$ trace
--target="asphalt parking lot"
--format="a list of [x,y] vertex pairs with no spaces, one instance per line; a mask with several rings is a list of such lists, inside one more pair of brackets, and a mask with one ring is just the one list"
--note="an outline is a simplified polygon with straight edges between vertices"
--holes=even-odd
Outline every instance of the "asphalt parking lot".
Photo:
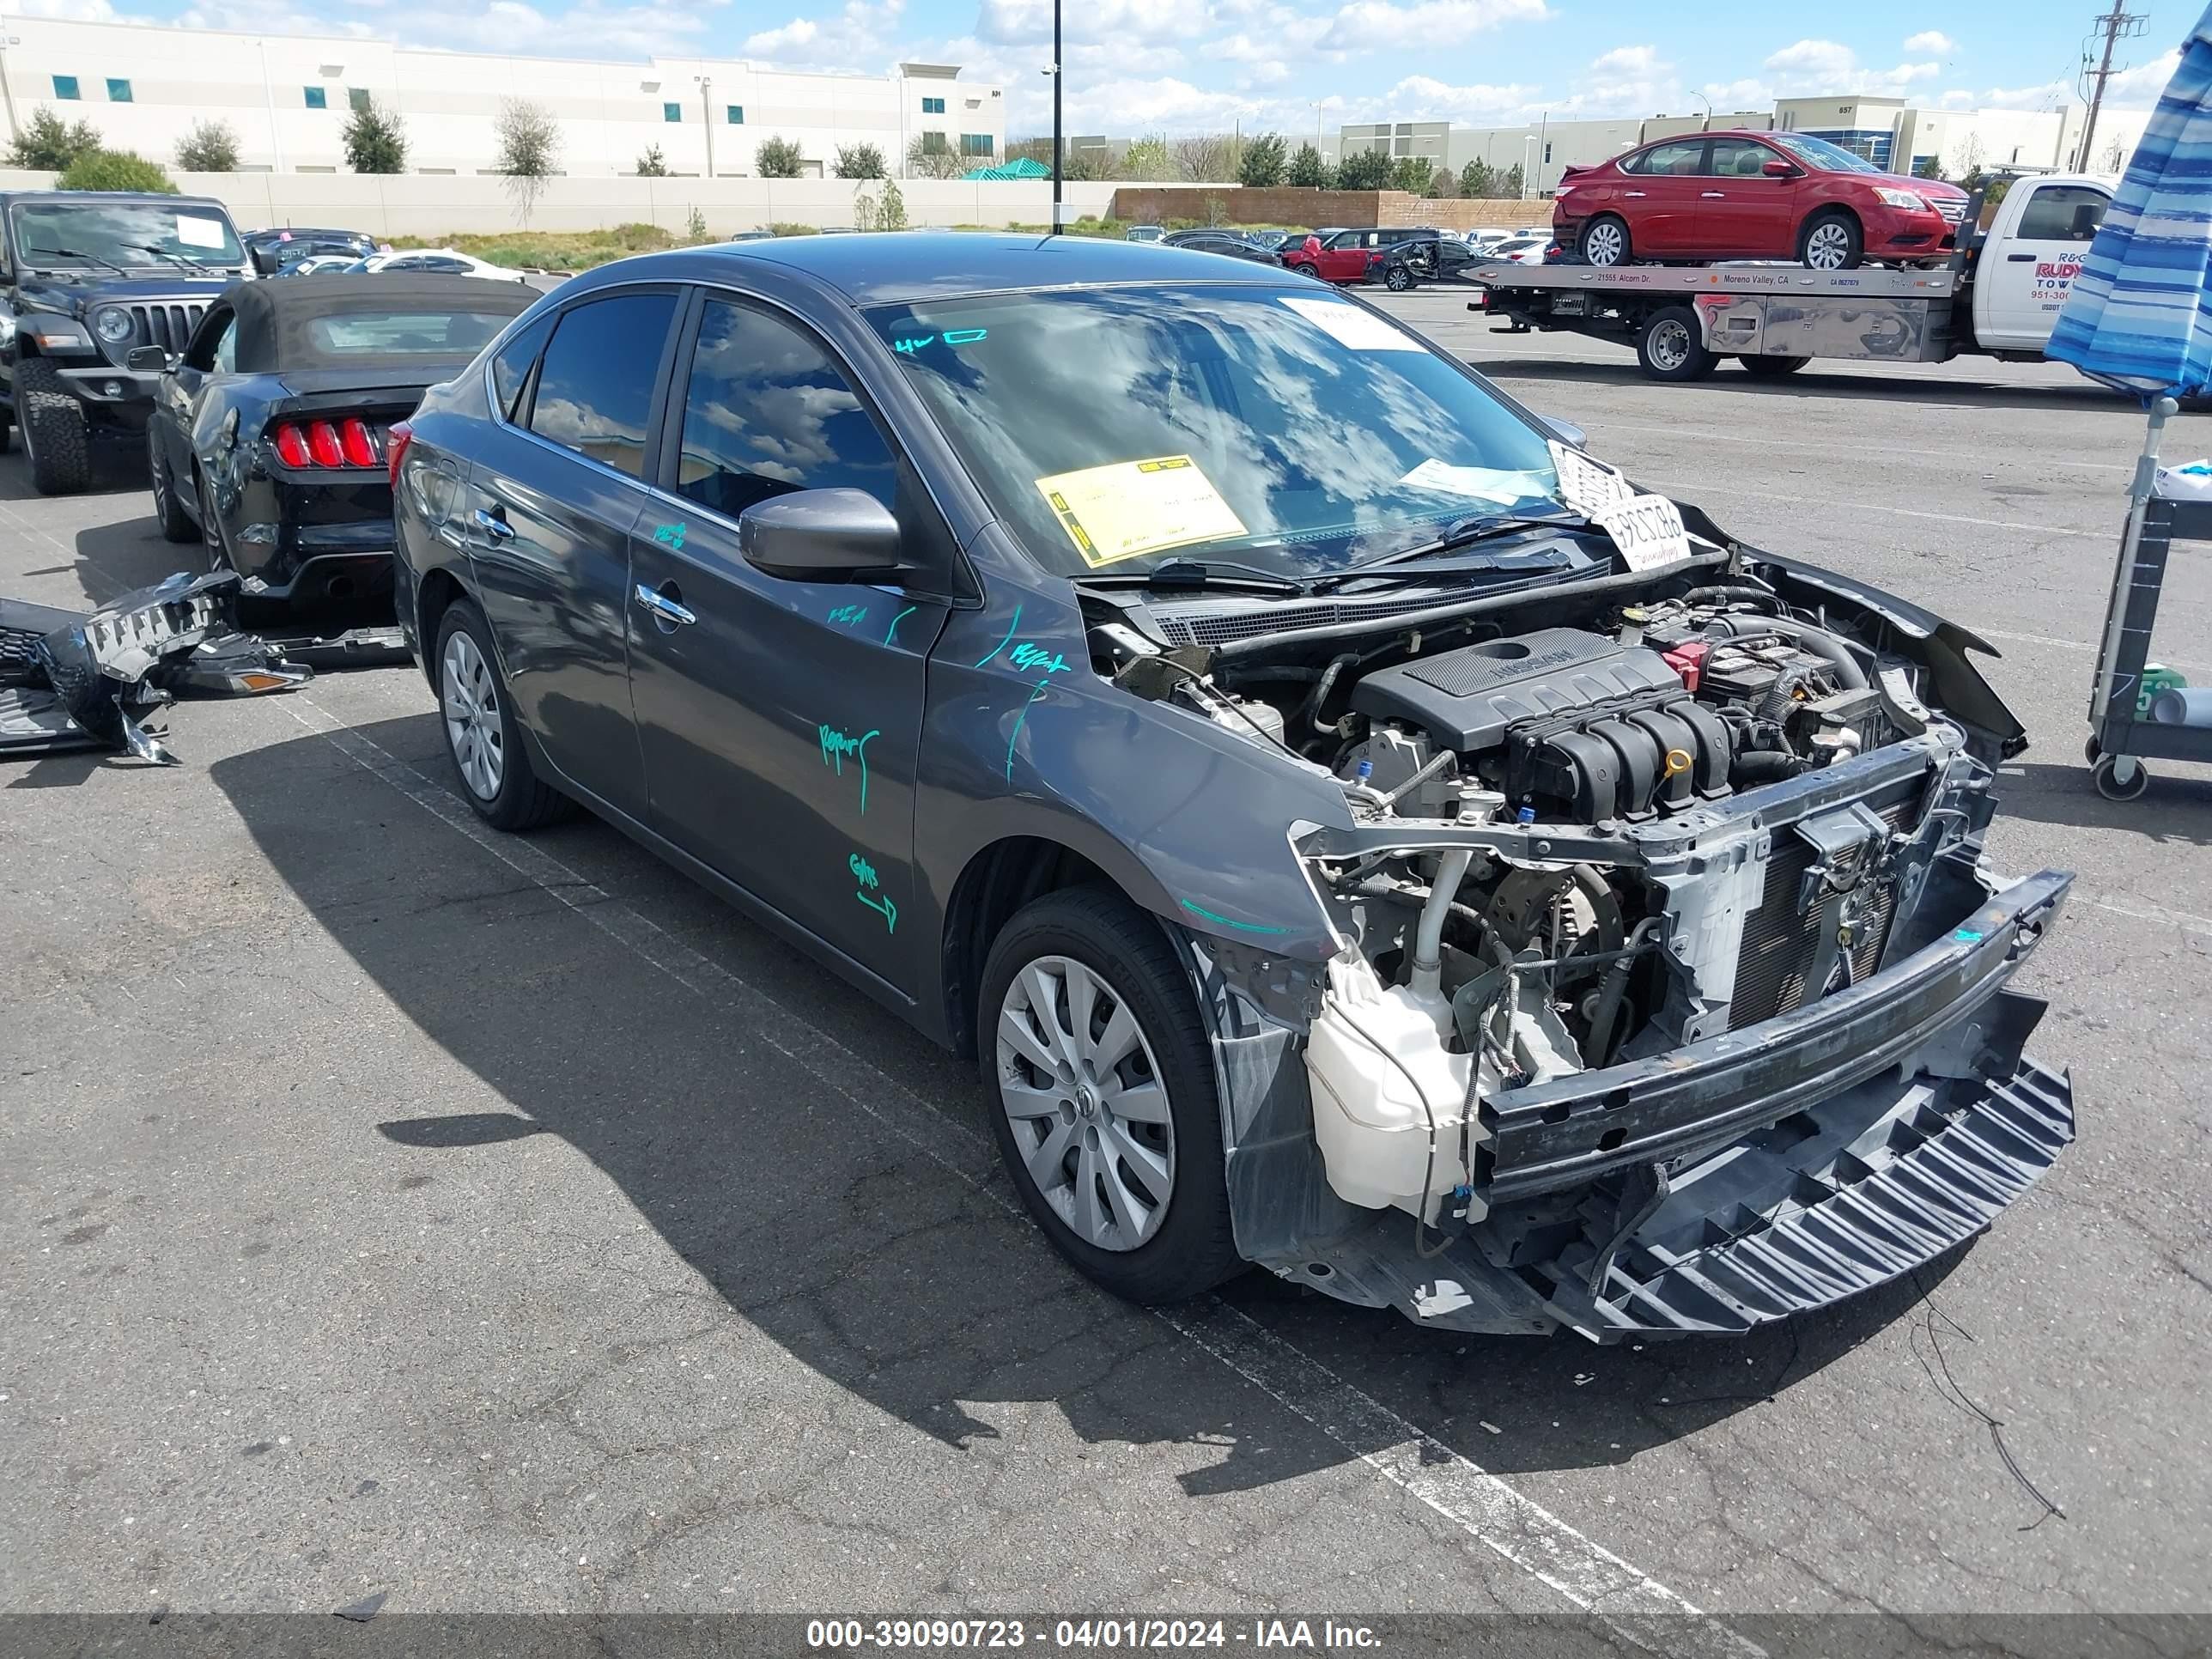
[[[0,1611],[328,1610],[383,1591],[391,1611],[1596,1611],[1620,1626],[1702,1609],[1678,1644],[1723,1651],[1746,1617],[1794,1612],[2212,1612],[2211,1182],[2212,775],[2161,763],[2140,802],[2102,802],[2081,759],[2087,682],[2141,415],[2062,369],[1983,364],[1651,386],[1624,350],[1568,337],[1499,334],[1446,289],[1387,302],[1649,485],[1697,502],[1747,540],[1867,578],[1984,633],[2005,654],[1986,670],[2036,739],[2005,771],[1991,851],[2002,869],[2079,871],[2070,908],[2022,985],[2052,1004],[2034,1050],[2074,1073],[2081,1139],[1978,1244],[1914,1282],[1750,1341],[1622,1347],[1449,1336],[1248,1278],[1201,1304],[1155,1315],[1116,1304],[1062,1267],[994,1170],[973,1074],[609,830],[584,821],[518,841],[484,833],[453,795],[425,684],[403,665],[328,675],[300,696],[176,710],[170,770],[85,755],[1,764],[0,1225]],[[102,494],[40,500],[16,453],[0,459],[0,592],[54,604],[95,602],[176,569],[131,454]],[[2212,684],[2212,580],[2179,553],[2160,635],[2164,660]],[[2212,417],[2172,425],[2170,459],[2212,453]]]

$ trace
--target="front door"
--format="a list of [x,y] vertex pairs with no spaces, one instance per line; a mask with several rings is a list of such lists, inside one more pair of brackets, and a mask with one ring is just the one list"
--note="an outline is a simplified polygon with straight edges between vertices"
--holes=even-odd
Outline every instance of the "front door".
[[1763,171],[1767,161],[1784,159],[1765,146],[1748,139],[1718,137],[1711,140],[1700,183],[1694,239],[1702,252],[1720,258],[1794,258],[1795,194],[1802,176],[1771,177]]
[[2032,192],[2020,209],[2014,234],[2001,242],[1991,241],[1979,254],[1974,275],[1977,337],[1984,347],[2039,350],[2047,343],[2111,198],[2105,190],[2088,185],[2022,179],[2014,184],[2013,191]]
[[1701,193],[1708,186],[1701,171],[1706,141],[1700,137],[1660,143],[1644,152],[1632,173],[1626,173],[1620,208],[1631,228],[1631,252],[1633,257],[1674,257],[1699,254],[1696,223]]
[[[581,302],[558,313],[542,357],[515,394],[513,417],[489,422],[464,488],[458,517],[510,692],[522,720],[557,773],[626,814],[644,817],[644,781],[630,707],[626,643],[630,533],[651,495],[644,482],[655,393],[680,299],[677,289],[624,290]],[[514,366],[500,365],[494,380],[504,404]]]
[[937,945],[911,927],[915,769],[927,694],[927,656],[945,616],[943,603],[886,587],[778,580],[750,567],[739,554],[738,519],[748,506],[795,490],[840,487],[866,489],[899,514],[911,556],[951,559],[933,512],[828,345],[770,308],[710,291],[701,304],[684,369],[675,377],[659,498],[634,534],[628,617],[633,696],[655,830],[902,992],[915,991],[924,954]]
[[1328,240],[1320,256],[1319,276],[1332,283],[1348,283],[1364,279],[1367,267],[1367,243],[1372,233],[1355,229],[1340,231]]

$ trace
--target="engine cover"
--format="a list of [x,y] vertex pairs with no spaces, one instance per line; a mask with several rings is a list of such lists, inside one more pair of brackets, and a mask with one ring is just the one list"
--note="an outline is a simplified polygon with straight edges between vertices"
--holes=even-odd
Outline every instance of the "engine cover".
[[1533,806],[1540,816],[1589,823],[1634,817],[1726,793],[1732,746],[1725,723],[1692,698],[1677,672],[1656,652],[1575,629],[1551,629],[1446,652],[1369,675],[1354,688],[1350,706],[1357,712],[1415,725],[1503,788],[1511,806]]

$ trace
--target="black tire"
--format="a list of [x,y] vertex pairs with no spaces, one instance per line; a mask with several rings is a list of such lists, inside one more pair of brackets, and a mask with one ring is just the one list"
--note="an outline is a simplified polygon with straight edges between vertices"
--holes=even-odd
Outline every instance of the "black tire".
[[195,485],[200,515],[199,532],[210,572],[234,568],[224,538],[220,518],[204,476],[195,472]]
[[1393,264],[1385,270],[1384,283],[1390,292],[1407,292],[1417,284],[1411,270],[1402,264]]
[[[564,795],[537,778],[525,738],[495,653],[488,624],[477,607],[468,600],[457,600],[441,615],[432,662],[434,688],[439,702],[439,721],[455,772],[459,794],[486,823],[501,830],[523,832],[568,815],[574,806]],[[495,736],[498,755],[495,787],[487,794],[472,778],[463,759],[455,728],[455,708],[449,706],[450,682],[445,668],[454,636],[465,635],[485,669],[490,699],[495,706],[495,727],[481,727],[486,739]]]
[[0,454],[5,454],[11,447],[14,428],[11,409],[0,405]]
[[[1189,980],[1157,921],[1115,891],[1093,885],[1051,892],[1020,910],[992,944],[982,975],[978,1006],[978,1049],[992,1126],[1002,1158],[1023,1202],[1056,1249],[1087,1276],[1117,1296],[1142,1304],[1167,1304],[1200,1295],[1241,1271],[1244,1264],[1235,1249],[1225,1186],[1218,1102],[1208,1043]],[[1046,1197],[1031,1172],[1004,1100],[998,1036],[1003,1002],[1018,975],[1041,958],[1066,958],[1090,969],[1127,1006],[1166,1093],[1173,1137],[1173,1167],[1165,1212],[1145,1242],[1130,1249],[1105,1249],[1079,1236]]]
[[1812,359],[1805,356],[1746,356],[1738,359],[1746,373],[1756,379],[1772,380],[1784,378],[1803,368]]
[[1662,381],[1686,382],[1702,379],[1711,373],[1719,358],[1704,344],[1696,313],[1690,306],[1673,306],[1661,309],[1648,319],[1638,333],[1637,345],[1639,361],[1648,377]]
[[2150,778],[2148,769],[2139,759],[2132,763],[2130,777],[2124,785],[2118,780],[2115,756],[2100,755],[2093,766],[2093,781],[2100,794],[2107,800],[2117,802],[2130,802],[2141,797],[2148,788]]
[[1863,229],[1856,217],[1847,210],[1830,208],[1810,216],[1802,228],[1796,246],[1799,263],[1823,270],[1853,270],[1863,264]]
[[177,496],[172,473],[150,427],[148,434],[149,465],[149,486],[152,493],[154,514],[163,539],[177,544],[198,539],[200,532]]
[[90,486],[92,473],[87,419],[82,404],[68,389],[53,364],[41,358],[27,358],[15,363],[14,379],[15,423],[22,428],[34,487],[44,496],[80,493]]
[[1596,216],[1583,228],[1577,246],[1585,264],[1608,269],[1630,264],[1633,257],[1630,228],[1620,216],[1607,213]]
[[2103,754],[2100,743],[2095,735],[2092,734],[2085,741],[2083,750],[2085,762],[2094,768]]

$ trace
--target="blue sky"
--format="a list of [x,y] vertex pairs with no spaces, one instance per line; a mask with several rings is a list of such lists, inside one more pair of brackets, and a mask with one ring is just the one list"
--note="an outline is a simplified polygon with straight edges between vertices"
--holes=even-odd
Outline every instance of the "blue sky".
[[[1468,125],[1694,111],[1701,92],[1720,109],[1763,107],[1777,96],[1852,91],[1901,93],[1925,104],[2046,109],[2074,96],[2093,0],[1952,8],[1866,0],[1844,7],[1693,6],[1626,0],[1065,0],[1070,131],[1123,133],[1227,129],[1311,134],[1316,122],[1444,118]],[[408,0],[17,0],[8,10],[34,15],[174,21],[235,29],[369,33],[427,46],[641,57],[653,53],[756,58],[797,65],[878,70],[902,58],[956,63],[1006,86],[1012,137],[1048,130],[1051,0],[508,0],[443,8]],[[2153,5],[2146,36],[2127,44],[2114,104],[2148,106],[2163,84],[2172,46],[2197,20],[2194,8]]]

